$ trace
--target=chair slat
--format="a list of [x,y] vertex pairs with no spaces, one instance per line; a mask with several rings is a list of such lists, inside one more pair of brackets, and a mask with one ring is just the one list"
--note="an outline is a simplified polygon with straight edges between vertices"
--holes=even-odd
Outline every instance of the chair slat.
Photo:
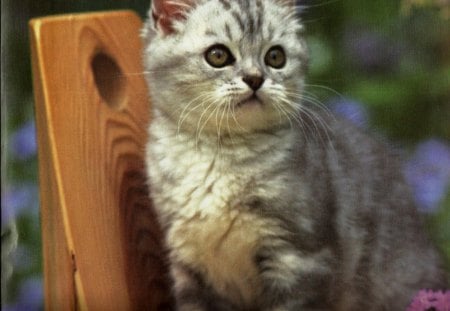
[[149,200],[144,174],[144,149],[146,141],[146,128],[149,118],[149,105],[146,86],[142,71],[139,33],[142,23],[138,16],[128,11],[120,11],[58,16],[34,19],[30,23],[36,118],[38,134],[39,164],[44,263],[46,310],[152,310],[168,308],[167,282],[161,244],[161,235]]

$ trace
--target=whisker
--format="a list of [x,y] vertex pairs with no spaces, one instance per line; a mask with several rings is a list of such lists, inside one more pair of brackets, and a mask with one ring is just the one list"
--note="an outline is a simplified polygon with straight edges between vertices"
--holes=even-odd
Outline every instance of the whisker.
[[[247,130],[243,127],[241,125],[237,119],[236,116],[236,109],[235,111],[236,106],[232,104],[229,105],[231,105],[231,110],[232,116],[236,124],[243,132],[247,132]],[[231,99],[230,98],[230,103],[231,103]]]
[[234,145],[233,137],[232,132],[230,126],[230,121],[229,123],[230,117],[231,114],[232,116],[232,108],[231,99],[228,99],[227,103],[226,104],[227,111],[226,116],[227,126],[228,132],[230,139],[231,143]]
[[281,113],[283,113],[290,124],[290,127],[292,130],[293,126],[290,114],[285,110],[281,104],[276,101],[273,102],[275,108],[277,109],[279,116],[280,122],[281,124]]
[[316,88],[322,89],[331,93],[341,98],[344,97],[342,94],[335,90],[329,87],[322,85],[315,84],[311,84],[305,83],[305,88],[311,87]]
[[319,7],[329,5],[340,1],[342,0],[329,0],[321,3],[313,4],[308,4],[302,5],[300,4],[295,6],[298,7],[299,7],[304,10],[305,9]]
[[221,143],[221,128],[222,122],[224,115],[225,109],[223,109],[222,113],[219,120],[219,113],[222,107],[219,104],[218,107],[216,114],[216,119],[217,137],[218,148],[220,151],[222,146]]
[[[326,142],[330,142],[332,144],[332,140],[330,134],[332,131],[331,127],[314,111],[308,108],[303,106],[302,108],[301,106],[301,111],[310,119],[314,126],[318,135],[317,135],[320,139],[323,145],[325,146]],[[326,141],[320,134],[319,129],[316,124],[320,125],[324,132],[326,136]],[[333,144],[332,146],[334,149]]]
[[[209,104],[203,112],[200,117],[197,124],[196,141],[196,146],[197,146],[200,139],[201,133],[213,114],[218,109],[218,105],[215,104],[219,101],[216,99]],[[216,105],[213,109],[210,115],[208,116],[202,126],[201,122],[202,118],[209,109],[209,108],[213,106]]]
[[305,131],[305,125],[308,130],[308,132],[312,133],[316,132],[318,134],[320,133],[318,125],[319,124],[329,138],[328,133],[329,128],[317,114],[313,111],[292,101],[288,98],[284,96],[279,97],[287,106],[289,108],[294,111],[303,113],[312,123],[313,129],[309,127],[309,122],[304,122],[298,114],[294,113],[295,119],[302,129],[303,133],[309,142],[310,135],[307,135]]
[[286,94],[290,96],[300,100],[301,101],[305,101],[312,104],[317,107],[330,117],[333,117],[333,115],[329,108],[323,103],[313,95],[311,95],[307,92],[299,93],[301,92],[295,92],[287,90]]
[[[203,93],[198,96],[189,102],[184,108],[180,115],[178,124],[177,133],[180,131],[182,124],[187,118],[191,112],[204,105],[204,104],[211,95],[208,93]],[[200,102],[192,107],[186,114],[185,112],[188,108],[196,102],[196,101],[200,101]],[[201,101],[199,100],[205,98],[206,96],[206,101]]]

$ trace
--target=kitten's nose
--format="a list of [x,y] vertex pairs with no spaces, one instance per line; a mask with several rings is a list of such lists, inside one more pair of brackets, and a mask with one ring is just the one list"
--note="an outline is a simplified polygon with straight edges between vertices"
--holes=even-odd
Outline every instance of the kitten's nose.
[[248,75],[243,77],[243,81],[254,91],[258,90],[260,88],[264,81],[263,77],[254,75]]

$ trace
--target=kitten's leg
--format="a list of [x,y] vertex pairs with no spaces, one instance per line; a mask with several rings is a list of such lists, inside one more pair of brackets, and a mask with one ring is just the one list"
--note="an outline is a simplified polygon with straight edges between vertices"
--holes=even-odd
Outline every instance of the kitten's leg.
[[263,281],[263,296],[262,306],[267,307],[266,310],[282,311],[299,310],[332,310],[329,299],[330,295],[330,287],[332,279],[332,266],[333,261],[332,252],[326,248],[320,251],[310,254],[302,254],[296,249],[286,247],[282,249],[262,249],[256,259]]
[[171,269],[172,277],[174,281],[174,286],[176,305],[176,311],[207,311],[211,310],[224,311],[231,311],[236,309],[231,303],[216,294],[213,289],[205,284],[201,275],[186,267],[180,264],[172,264]]

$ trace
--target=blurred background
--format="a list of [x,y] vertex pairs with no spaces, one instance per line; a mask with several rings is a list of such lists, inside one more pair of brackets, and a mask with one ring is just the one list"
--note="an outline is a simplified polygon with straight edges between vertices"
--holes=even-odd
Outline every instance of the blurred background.
[[[307,94],[325,104],[335,113],[376,134],[399,152],[404,160],[404,173],[414,194],[419,211],[425,215],[431,236],[445,255],[450,269],[450,28],[450,0],[310,0],[298,2],[304,7],[301,15],[307,27],[312,59],[310,75],[308,79]],[[39,194],[33,98],[29,49],[28,22],[30,18],[47,15],[104,10],[132,9],[144,18],[149,5],[149,0],[20,0],[1,0],[1,142],[2,180],[1,189],[2,233],[2,310],[43,310],[42,278],[39,213]]]

